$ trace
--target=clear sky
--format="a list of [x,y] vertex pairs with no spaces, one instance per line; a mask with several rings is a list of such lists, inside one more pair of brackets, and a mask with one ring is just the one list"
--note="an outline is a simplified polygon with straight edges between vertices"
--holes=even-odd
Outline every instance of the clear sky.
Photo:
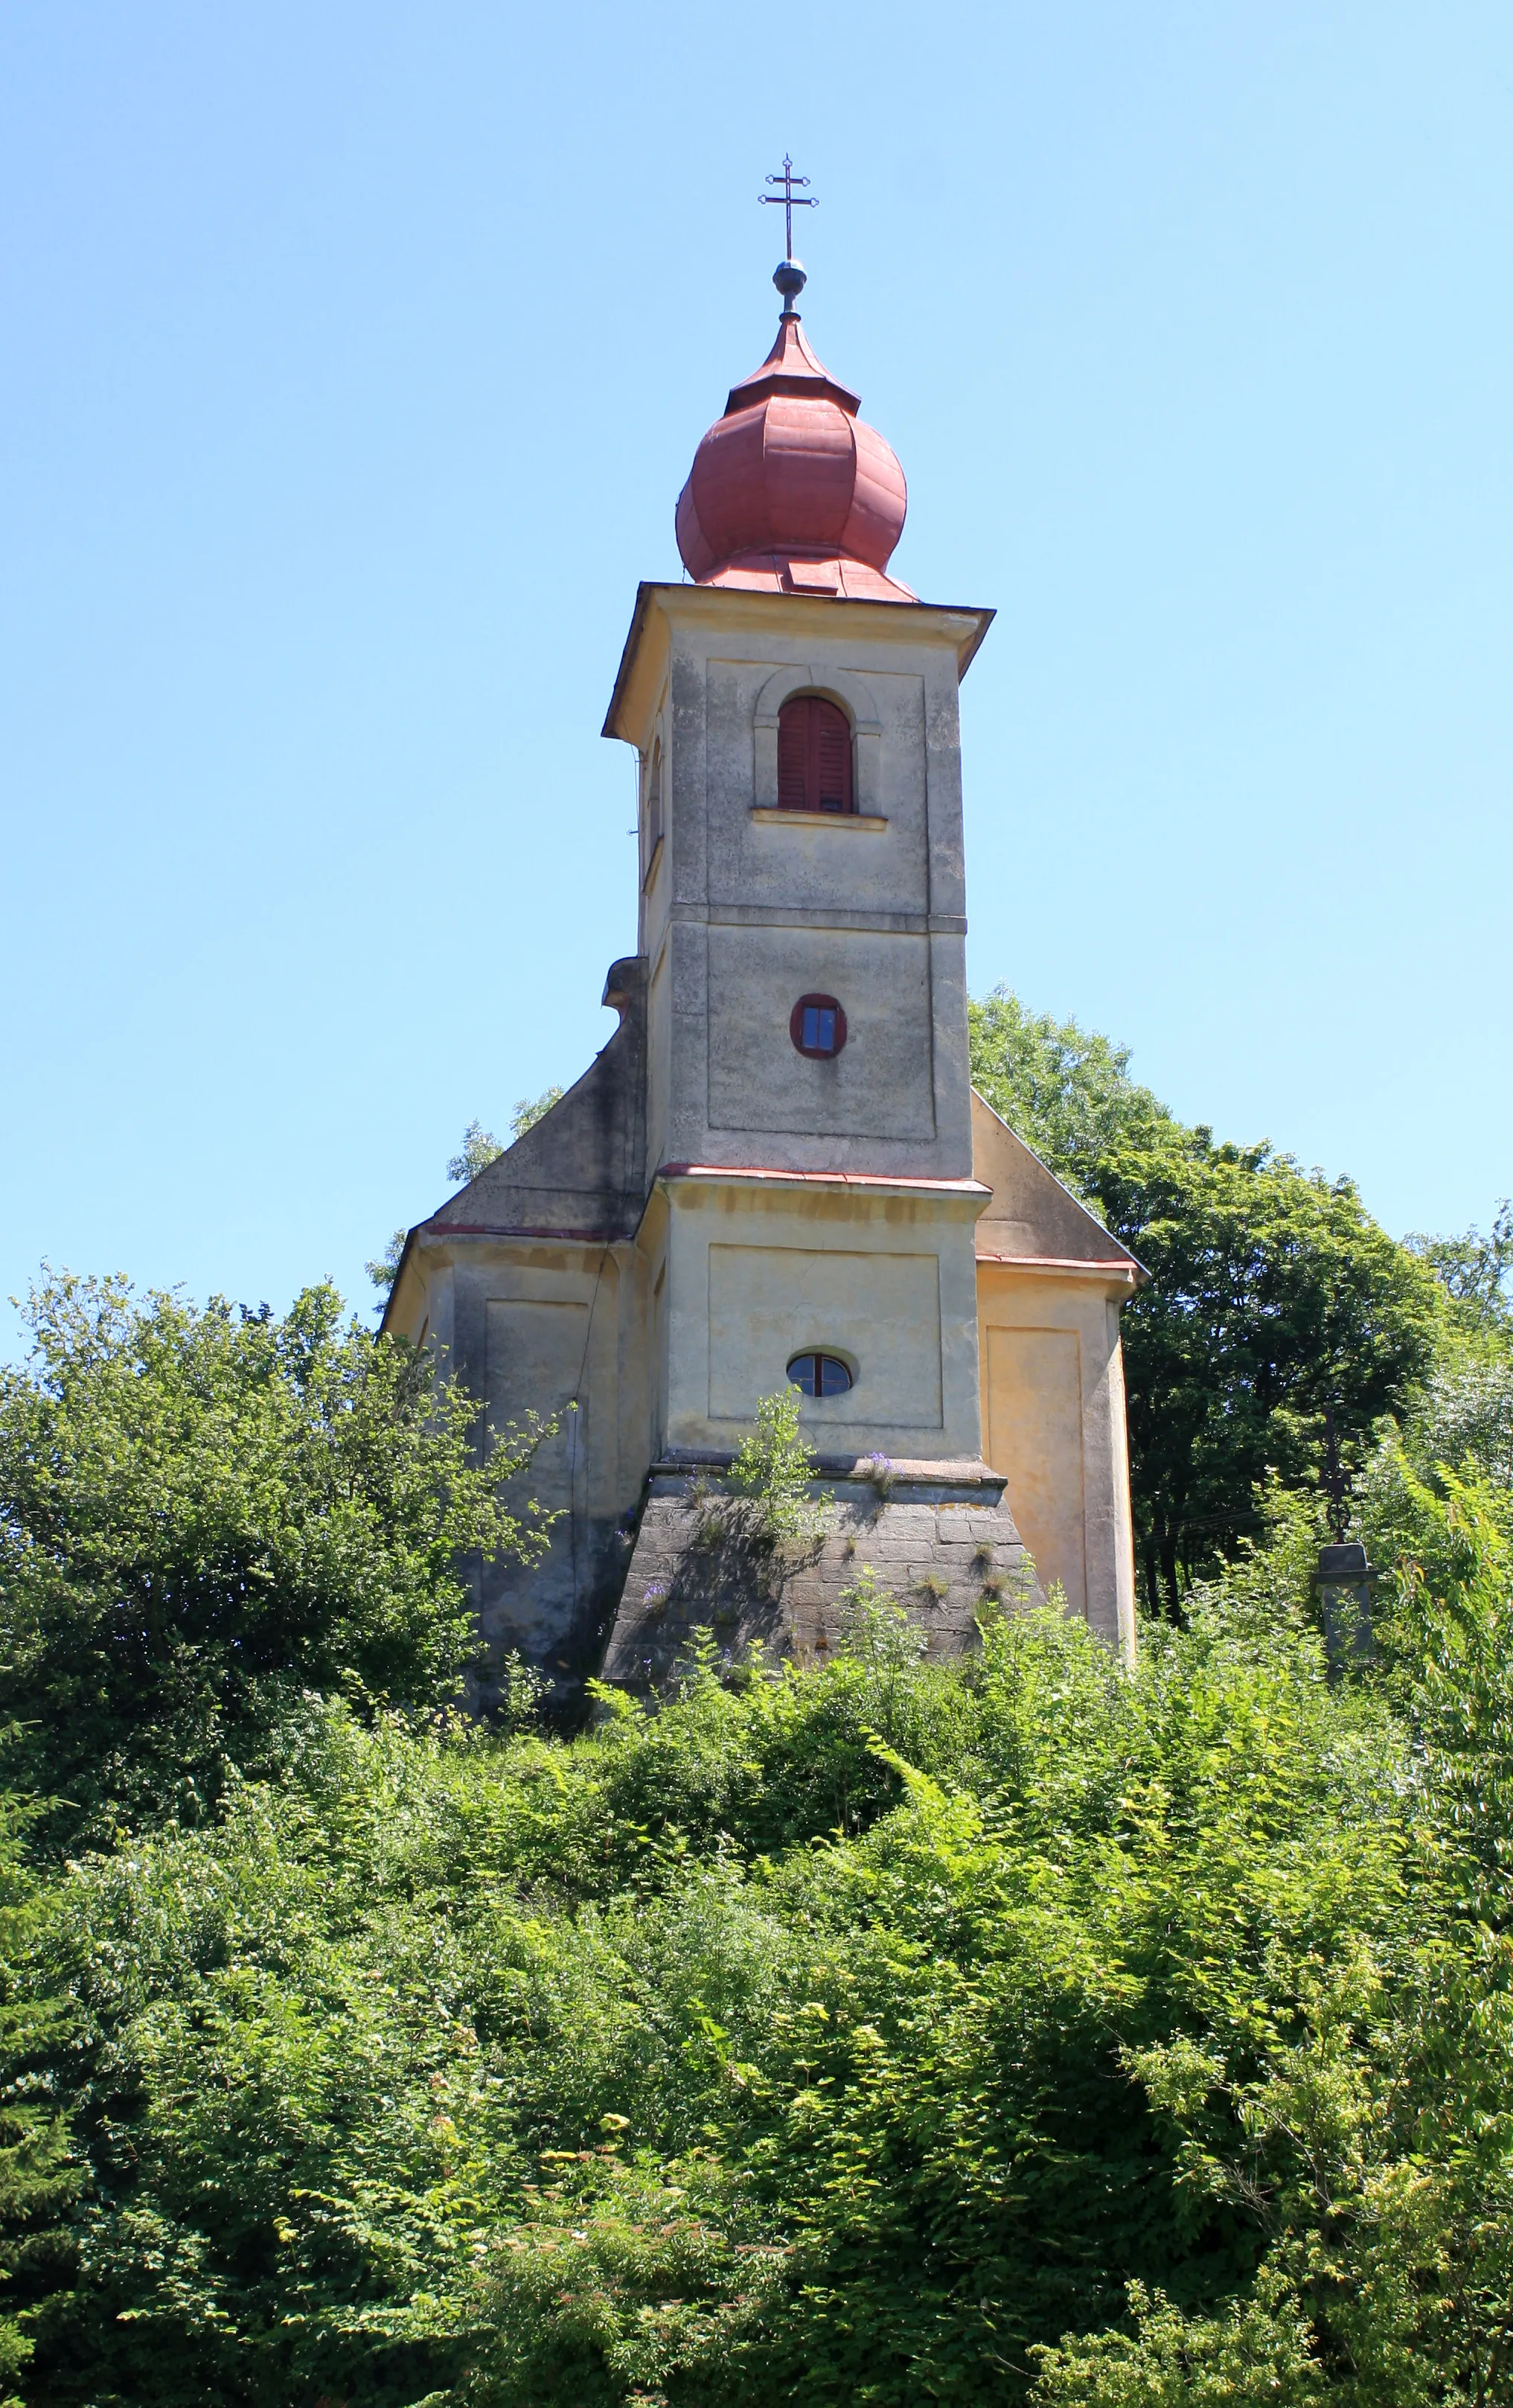
[[998,608],[963,694],[972,978],[1112,1034],[1175,1111],[1352,1175],[1390,1229],[1482,1225],[1513,1182],[1508,1054],[1513,488],[1513,9],[1456,0],[1156,0],[520,7],[493,0],[10,0],[0,19],[0,989],[5,1040],[0,1290],[23,1286],[41,1260],[277,1305],[326,1271],[365,1308],[364,1256],[445,1196],[444,1164],[472,1116],[504,1136],[516,1100],[578,1076],[614,1025],[597,1004],[605,969],[635,938],[631,767],[598,734],[638,579],[678,574],[672,509],[698,437],[772,337],[778,226],[755,195],[788,147],[821,201],[802,225],[806,332],[902,457],[911,492],[897,572],[926,598]]

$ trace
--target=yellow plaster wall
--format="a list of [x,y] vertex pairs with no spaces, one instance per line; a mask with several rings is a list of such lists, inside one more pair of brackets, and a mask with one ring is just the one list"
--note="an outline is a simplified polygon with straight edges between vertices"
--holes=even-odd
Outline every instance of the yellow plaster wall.
[[848,1429],[879,1423],[937,1434],[943,1428],[939,1261],[935,1251],[907,1254],[712,1243],[709,1248],[709,1412],[712,1419],[745,1420],[751,1414],[753,1382],[766,1380],[767,1393],[782,1384],[788,1362],[801,1351],[837,1353],[854,1373],[850,1391],[823,1402],[826,1426]]
[[1144,1276],[1135,1261],[976,1092],[972,1098],[974,1174],[992,1193],[976,1228],[978,1338],[984,1455],[1007,1482],[1006,1498],[1045,1587],[1060,1582],[1069,1606],[1126,1654],[1133,1654],[1135,1585],[1120,1311]]
[[985,1451],[988,1462],[1007,1476],[1011,1511],[1046,1591],[1060,1583],[1070,1609],[1086,1617],[1088,1602],[1083,1464],[1081,1342],[1078,1329],[997,1326],[989,1322],[982,1332]]
[[977,1264],[984,1455],[1007,1480],[1006,1498],[1044,1585],[1061,1582],[1069,1606],[1125,1654],[1133,1654],[1135,1589],[1122,1368],[1119,1339],[1120,1295],[1097,1270],[1057,1274],[1043,1268],[981,1260]]
[[975,1188],[937,1191],[710,1175],[668,1179],[667,1443],[674,1447],[721,1448],[735,1445],[762,1398],[783,1386],[788,1359],[803,1348],[833,1351],[856,1368],[856,1387],[845,1397],[805,1400],[801,1416],[814,1444],[835,1451],[881,1452],[903,1458],[976,1459],[979,1453],[975,1264],[971,1228],[982,1198]]

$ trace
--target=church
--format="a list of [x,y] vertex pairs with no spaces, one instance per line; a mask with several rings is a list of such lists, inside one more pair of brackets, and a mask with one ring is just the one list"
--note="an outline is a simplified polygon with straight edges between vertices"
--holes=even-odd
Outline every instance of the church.
[[[921,600],[889,573],[907,500],[899,461],[812,350],[796,306],[806,280],[791,245],[773,280],[783,302],[775,342],[700,441],[675,515],[685,580],[640,584],[603,733],[635,751],[640,781],[636,950],[610,965],[602,997],[618,1025],[579,1081],[507,1152],[408,1233],[383,1326],[440,1356],[479,1399],[479,1446],[530,1412],[557,1421],[519,1485],[560,1515],[541,1561],[477,1571],[479,1626],[495,1659],[517,1648],[568,1709],[592,1675],[640,1685],[664,1676],[692,1629],[814,1660],[836,1643],[846,1596],[866,1565],[945,1652],[972,1644],[985,1605],[1051,1594],[1122,1653],[1134,1648],[1135,1584],[1119,1314],[1145,1273],[972,1089],[969,1074],[959,691],[994,614]],[[698,1546],[692,1498],[715,1492],[764,1396],[798,1389],[802,1426],[817,1455],[818,1535],[778,1580],[743,1591]]]

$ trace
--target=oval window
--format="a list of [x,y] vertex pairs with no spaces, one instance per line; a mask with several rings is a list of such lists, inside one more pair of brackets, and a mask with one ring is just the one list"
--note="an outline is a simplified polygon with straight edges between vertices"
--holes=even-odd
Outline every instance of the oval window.
[[787,1367],[787,1375],[791,1383],[798,1387],[805,1396],[821,1398],[838,1395],[851,1389],[852,1374],[845,1362],[836,1356],[817,1352],[806,1352],[792,1358]]

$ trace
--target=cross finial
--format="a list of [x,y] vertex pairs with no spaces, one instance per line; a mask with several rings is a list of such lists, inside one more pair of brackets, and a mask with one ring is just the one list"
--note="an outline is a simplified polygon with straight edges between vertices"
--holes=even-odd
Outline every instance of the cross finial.
[[786,249],[785,255],[788,262],[792,260],[792,211],[793,207],[818,207],[816,198],[796,196],[795,187],[807,187],[810,180],[807,177],[792,175],[791,157],[785,152],[781,173],[765,177],[768,186],[782,186],[781,192],[770,191],[758,195],[759,205],[778,205],[785,208]]
[[1334,1406],[1332,1402],[1325,1407],[1325,1462],[1321,1484],[1330,1501],[1327,1519],[1335,1542],[1343,1541],[1348,1522],[1346,1507],[1346,1484],[1339,1455]]

